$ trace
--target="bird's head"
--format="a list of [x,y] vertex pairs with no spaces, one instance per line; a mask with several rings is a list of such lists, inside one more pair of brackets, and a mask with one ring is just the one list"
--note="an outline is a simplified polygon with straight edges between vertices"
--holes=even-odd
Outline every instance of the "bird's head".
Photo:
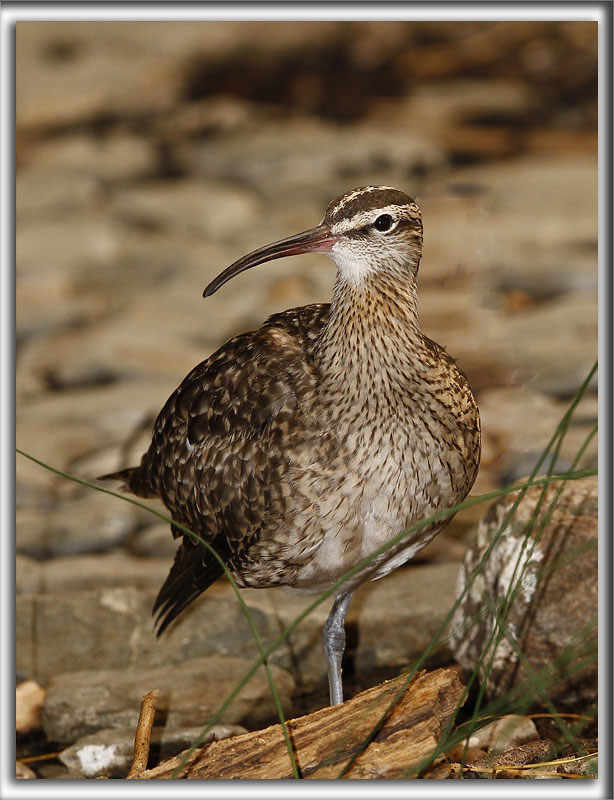
[[369,275],[379,272],[409,273],[414,277],[422,254],[422,222],[419,207],[408,195],[394,188],[382,186],[367,186],[349,191],[330,203],[320,224],[316,227],[257,249],[236,261],[219,274],[204,290],[204,297],[209,296],[234,276],[259,264],[286,256],[308,253],[325,253],[336,263],[341,279],[353,284],[360,284]]

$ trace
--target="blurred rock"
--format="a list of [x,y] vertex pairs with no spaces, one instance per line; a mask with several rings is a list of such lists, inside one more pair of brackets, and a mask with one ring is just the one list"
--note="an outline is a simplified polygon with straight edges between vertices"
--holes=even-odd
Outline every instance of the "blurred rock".
[[[102,434],[105,446],[88,450],[85,454],[67,452],[65,460],[59,460],[64,454],[62,450],[56,448],[55,467],[59,463],[71,469],[79,478],[93,480],[107,469],[116,470],[117,446],[109,444],[114,433],[123,444],[142,429],[150,436],[155,415],[162,406],[175,385],[167,379],[143,378],[137,381],[113,382],[100,385],[84,385],[71,390],[63,389],[29,397],[20,403],[19,416],[26,431],[42,420],[47,420],[55,430],[55,436],[60,432],[69,435],[71,428],[78,429],[81,424],[88,423],[93,434]],[[34,454],[47,454],[47,439],[45,435],[29,438],[26,433],[23,441]]]
[[512,714],[509,714],[494,720],[475,731],[468,739],[467,743],[469,747],[481,748],[492,753],[499,753],[533,740],[539,738],[539,734],[534,723],[530,718]]
[[435,340],[451,354],[468,377],[472,389],[478,397],[486,387],[502,385],[507,386],[513,381],[514,374],[510,366],[503,361],[500,354],[493,345],[493,338],[496,334],[497,320],[491,310],[482,308],[476,303],[470,291],[433,289],[429,288],[422,292],[419,302],[419,310],[421,323],[427,335]]
[[66,500],[53,509],[28,510],[25,514],[18,508],[16,522],[16,548],[18,552],[41,558],[88,552],[103,552],[125,541],[136,530],[137,519],[133,506],[92,491],[81,496]]
[[177,542],[172,536],[169,525],[163,521],[149,526],[140,531],[131,543],[131,551],[135,554],[142,557],[157,558],[166,557],[167,565],[173,559],[177,549]]
[[[479,674],[491,698],[498,698],[515,687],[529,701],[533,693],[538,701],[544,692],[556,702],[567,706],[597,702],[597,478],[586,478],[568,482],[557,499],[560,483],[551,484],[546,491],[540,508],[541,487],[529,489],[496,543],[486,563],[462,601],[455,616],[451,633],[451,645],[454,656],[468,673],[479,666]],[[468,551],[458,579],[458,593],[464,588],[517,498],[516,493],[496,501],[486,513],[478,529],[476,541]],[[497,624],[506,597],[512,602],[505,620],[504,633],[495,648],[490,674],[484,673],[493,653],[487,642]],[[529,528],[535,513],[539,522]]]
[[[154,688],[160,689],[156,709],[167,728],[183,728],[206,724],[222,702],[253,665],[251,660],[228,657],[190,659],[181,663],[159,667],[135,666],[130,669],[81,671],[56,675],[50,682],[43,712],[43,725],[49,739],[59,742],[73,742],[83,736],[105,728],[136,728],[142,695]],[[241,692],[222,713],[219,722],[233,724],[240,723],[249,728],[267,724],[275,718],[275,710],[264,670],[259,669]],[[290,710],[290,698],[294,685],[292,675],[271,664],[270,669],[285,711]]]
[[[102,431],[97,430],[91,421],[75,419],[70,424],[66,419],[63,424],[28,413],[20,408],[17,412],[16,444],[19,449],[56,469],[65,470],[71,462],[100,449],[104,442]],[[18,508],[28,515],[28,524],[23,526],[23,539],[32,541],[32,536],[28,530],[30,519],[39,531],[43,523],[38,510],[46,509],[64,495],[83,491],[81,487],[76,488],[74,483],[18,453],[16,465],[16,504]],[[61,516],[62,512],[59,508],[56,513]]]
[[36,771],[37,778],[45,780],[68,780],[73,779],[65,766],[57,761],[44,761],[37,764]]
[[43,585],[41,579],[41,564],[38,560],[22,554],[16,553],[15,560],[15,589],[17,594],[26,593],[32,593],[40,591]]
[[257,210],[253,195],[243,190],[221,183],[187,180],[152,182],[123,191],[116,200],[112,212],[126,224],[132,224],[148,229],[174,230],[180,235],[232,239],[238,228],[244,228],[253,221]]
[[[480,394],[479,403],[483,434],[483,464],[500,483],[513,483],[531,471],[541,457],[546,446],[554,434],[569,406],[569,402],[556,401],[547,395],[524,386],[517,387],[493,388]],[[591,392],[585,395],[572,418],[560,448],[556,471],[566,471],[570,467],[598,419],[597,396]],[[598,438],[594,436],[579,463],[579,468],[597,466]],[[546,468],[549,462],[550,455],[541,467]]]
[[45,698],[46,692],[39,684],[31,680],[20,683],[16,688],[16,729],[17,733],[27,733],[41,728],[41,710]]
[[36,779],[37,777],[35,773],[25,764],[17,759],[16,764],[16,768],[15,777],[17,780],[28,779]]
[[[78,295],[70,281],[72,275],[87,273],[88,269],[99,271],[109,268],[122,256],[123,241],[119,229],[115,226],[107,213],[86,206],[77,213],[79,223],[76,227],[74,214],[67,214],[21,223],[17,231],[17,268],[16,279],[17,289],[27,277],[33,281],[46,270],[50,275],[49,281],[60,275],[68,292],[72,290],[72,296]],[[23,214],[29,217],[31,206],[26,204],[24,199]],[[18,306],[17,320],[22,311]],[[67,201],[72,200],[67,194]]]
[[86,340],[76,337],[74,331],[62,330],[26,343],[19,358],[18,387],[24,379],[30,392],[40,391],[49,385],[63,389],[73,389],[107,384],[123,379],[131,382],[165,377],[173,382],[160,402],[160,408],[170,393],[190,369],[210,354],[212,348],[204,348],[196,341],[202,333],[204,317],[208,314],[210,335],[216,342],[220,334],[215,319],[224,311],[211,305],[204,307],[202,297],[203,280],[191,283],[188,291],[185,287],[167,287],[166,293],[144,288],[138,305],[110,319],[91,321]]
[[[99,270],[118,257],[119,241],[108,222],[91,218],[79,211],[79,225],[71,230],[65,218],[39,221],[35,224],[20,224],[18,228],[16,250],[17,261],[16,280],[16,324],[17,336],[20,341],[57,329],[70,329],[74,337],[74,328],[103,316],[106,309],[104,299],[98,293],[81,291],[74,275],[87,265]],[[29,207],[23,211],[29,217],[32,211]]]
[[515,119],[533,108],[536,99],[531,87],[516,80],[497,79],[492,77],[486,77],[481,79],[453,79],[439,84],[426,84],[419,86],[404,102],[392,104],[391,112],[410,126],[423,129],[439,128],[441,136],[447,136],[446,129],[453,128],[454,123],[495,116],[499,119]]
[[[112,778],[125,778],[133,762],[136,722],[132,728],[112,728],[100,730],[82,737],[74,744],[62,751],[59,756],[73,777],[94,778],[100,776]],[[187,748],[198,738],[204,727],[204,721],[202,727],[182,728],[168,728],[154,725],[151,731],[150,763],[157,763],[178,753]],[[245,728],[239,725],[226,724],[214,726],[201,743],[223,739],[246,732]]]
[[[135,587],[123,586],[86,591],[22,594],[17,596],[16,607],[17,624],[16,671],[21,678],[34,678],[47,687],[50,677],[59,673],[84,669],[126,667],[136,656],[133,643],[135,627],[141,628],[148,620],[154,593],[146,597]],[[155,643],[150,629],[151,649]]]
[[[596,298],[572,297],[565,296],[548,304],[502,320],[500,328],[498,345],[502,359],[512,368],[519,371],[528,384],[553,396],[567,398],[572,397],[583,382],[597,357],[598,345],[598,323],[596,311]],[[597,385],[596,374],[589,388],[596,391]],[[509,341],[514,342],[514,348],[509,347]]]
[[38,217],[61,217],[65,214],[73,214],[81,210],[83,206],[93,201],[99,188],[97,181],[91,177],[74,173],[67,174],[50,170],[43,164],[37,164],[37,168],[20,172],[16,193],[16,220],[18,224],[31,222]]
[[[114,586],[125,588],[132,586],[139,588],[146,587],[158,587],[167,575],[170,561],[164,558],[138,558],[119,551],[105,554],[56,557],[43,562],[18,553],[16,557],[16,594],[67,592],[77,592]],[[168,531],[169,539],[173,538]]]
[[240,97],[231,95],[214,95],[208,94],[203,97],[179,104],[174,108],[172,116],[163,116],[157,119],[158,132],[165,142],[176,143],[186,138],[202,135],[213,136],[225,135],[242,130],[246,133],[260,118],[258,106]]
[[17,92],[20,99],[17,111],[17,123],[20,130],[26,131],[112,117],[135,119],[172,109],[200,66],[215,68],[216,63],[231,60],[247,49],[272,57],[311,45],[315,37],[320,43],[338,39],[348,22],[272,22],[265,24],[244,21],[200,22],[139,22],[111,21],[96,24],[65,20],[61,22],[33,21],[17,25]]
[[412,170],[432,169],[444,165],[443,153],[429,140],[416,134],[409,134],[405,128],[372,124],[354,126],[349,141],[342,127],[309,118],[298,120],[289,120],[284,127],[284,136],[280,137],[278,124],[262,124],[247,137],[242,133],[204,144],[190,144],[184,148],[182,157],[189,170],[201,178],[237,182],[251,186],[268,197],[274,197],[276,193],[301,191],[316,186],[323,202],[329,201],[334,195],[327,196],[334,184],[339,185],[339,178],[350,174],[362,176],[362,183],[369,183],[373,174],[382,173],[411,174]]
[[514,310],[501,301],[501,297],[510,292],[521,292],[528,296],[528,303],[521,310],[530,309],[566,294],[577,292],[594,300],[598,289],[598,272],[596,268],[595,251],[588,241],[584,246],[569,247],[566,259],[556,252],[552,258],[534,259],[529,261],[509,262],[493,269],[490,278],[493,290],[499,295],[499,304],[504,311]]
[[[580,252],[597,241],[597,164],[596,151],[590,155],[527,156],[503,162],[495,162],[454,170],[454,181],[475,183],[488,187],[488,203],[482,203],[482,227],[476,245],[490,252],[492,266],[535,261],[551,263],[554,270],[557,262],[552,260],[552,253],[560,254],[563,264],[569,260],[569,251],[578,248]],[[593,248],[593,259],[590,266],[594,273],[597,269],[596,252]]]
[[[147,32],[137,24],[112,22],[106,30],[83,22],[22,22],[17,27],[17,92],[20,98],[18,115],[19,125],[29,128],[63,125],[98,116],[102,113],[138,115],[168,107],[177,92],[178,71],[169,69],[168,61],[160,60],[158,49],[149,47],[138,34]],[[149,35],[155,37],[155,27],[149,26]]]
[[[229,584],[221,579],[177,619],[158,641],[150,608],[171,564],[171,559],[141,559],[114,554],[109,555],[56,559],[45,565],[19,560],[17,578],[17,671],[20,676],[35,678],[45,684],[55,673],[102,668],[128,668],[141,661],[153,666],[174,663],[195,657],[228,655],[255,658],[259,653],[250,628]],[[360,587],[349,609],[347,623],[353,643],[349,647],[355,669],[366,675],[382,668],[401,668],[412,658],[422,654],[452,605],[457,561],[402,568],[384,579]],[[326,665],[321,646],[321,629],[332,603],[328,599],[315,609],[268,659],[292,672],[300,686],[307,689],[326,681]],[[265,590],[241,590],[266,647],[311,603],[313,599],[279,589]],[[390,607],[398,609],[392,616]]]
[[[102,137],[81,132],[71,131],[60,137],[45,139],[31,149],[25,169],[20,169],[20,189],[18,195],[22,193],[22,183],[28,178],[32,181],[52,177],[57,181],[69,181],[72,176],[85,176],[98,182],[127,181],[155,173],[157,166],[157,154],[153,143],[145,137],[123,130],[115,130]],[[23,206],[28,208],[31,214],[32,207],[24,201]],[[37,198],[33,196],[33,201],[38,202]]]

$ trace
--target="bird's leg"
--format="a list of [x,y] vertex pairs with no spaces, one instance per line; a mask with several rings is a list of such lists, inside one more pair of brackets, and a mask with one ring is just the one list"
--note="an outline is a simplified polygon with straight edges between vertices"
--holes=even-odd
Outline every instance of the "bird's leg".
[[330,700],[331,705],[343,703],[343,690],[341,674],[341,664],[346,642],[345,631],[345,617],[353,592],[346,592],[337,596],[326,621],[323,627],[323,641],[324,649],[328,662],[328,669]]

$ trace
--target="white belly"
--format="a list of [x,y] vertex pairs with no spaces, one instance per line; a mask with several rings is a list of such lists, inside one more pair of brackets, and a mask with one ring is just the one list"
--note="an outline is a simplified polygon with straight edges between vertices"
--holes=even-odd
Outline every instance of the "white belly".
[[[436,471],[421,470],[415,460],[415,453],[403,457],[395,464],[391,452],[383,453],[380,447],[378,459],[356,459],[362,468],[347,471],[342,481],[329,492],[316,490],[323,482],[314,480],[314,501],[311,511],[315,518],[310,521],[321,526],[319,543],[297,574],[295,586],[311,592],[321,591],[380,548],[384,551],[359,573],[356,583],[381,577],[415,556],[445,523],[440,522],[413,532],[389,549],[390,542],[418,522],[455,502],[449,474],[444,468]],[[305,518],[298,523],[309,525],[309,521]]]

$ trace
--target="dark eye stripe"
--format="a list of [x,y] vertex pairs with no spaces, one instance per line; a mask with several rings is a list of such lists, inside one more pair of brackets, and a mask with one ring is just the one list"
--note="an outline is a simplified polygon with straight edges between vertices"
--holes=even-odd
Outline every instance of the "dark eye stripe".
[[[373,223],[369,223],[361,227],[343,232],[343,236],[349,239],[355,239],[369,237],[372,235],[373,227],[374,227]],[[422,230],[422,226],[419,219],[406,219],[402,217],[395,221],[397,223],[392,227],[396,231],[403,228],[414,229],[421,232]]]

